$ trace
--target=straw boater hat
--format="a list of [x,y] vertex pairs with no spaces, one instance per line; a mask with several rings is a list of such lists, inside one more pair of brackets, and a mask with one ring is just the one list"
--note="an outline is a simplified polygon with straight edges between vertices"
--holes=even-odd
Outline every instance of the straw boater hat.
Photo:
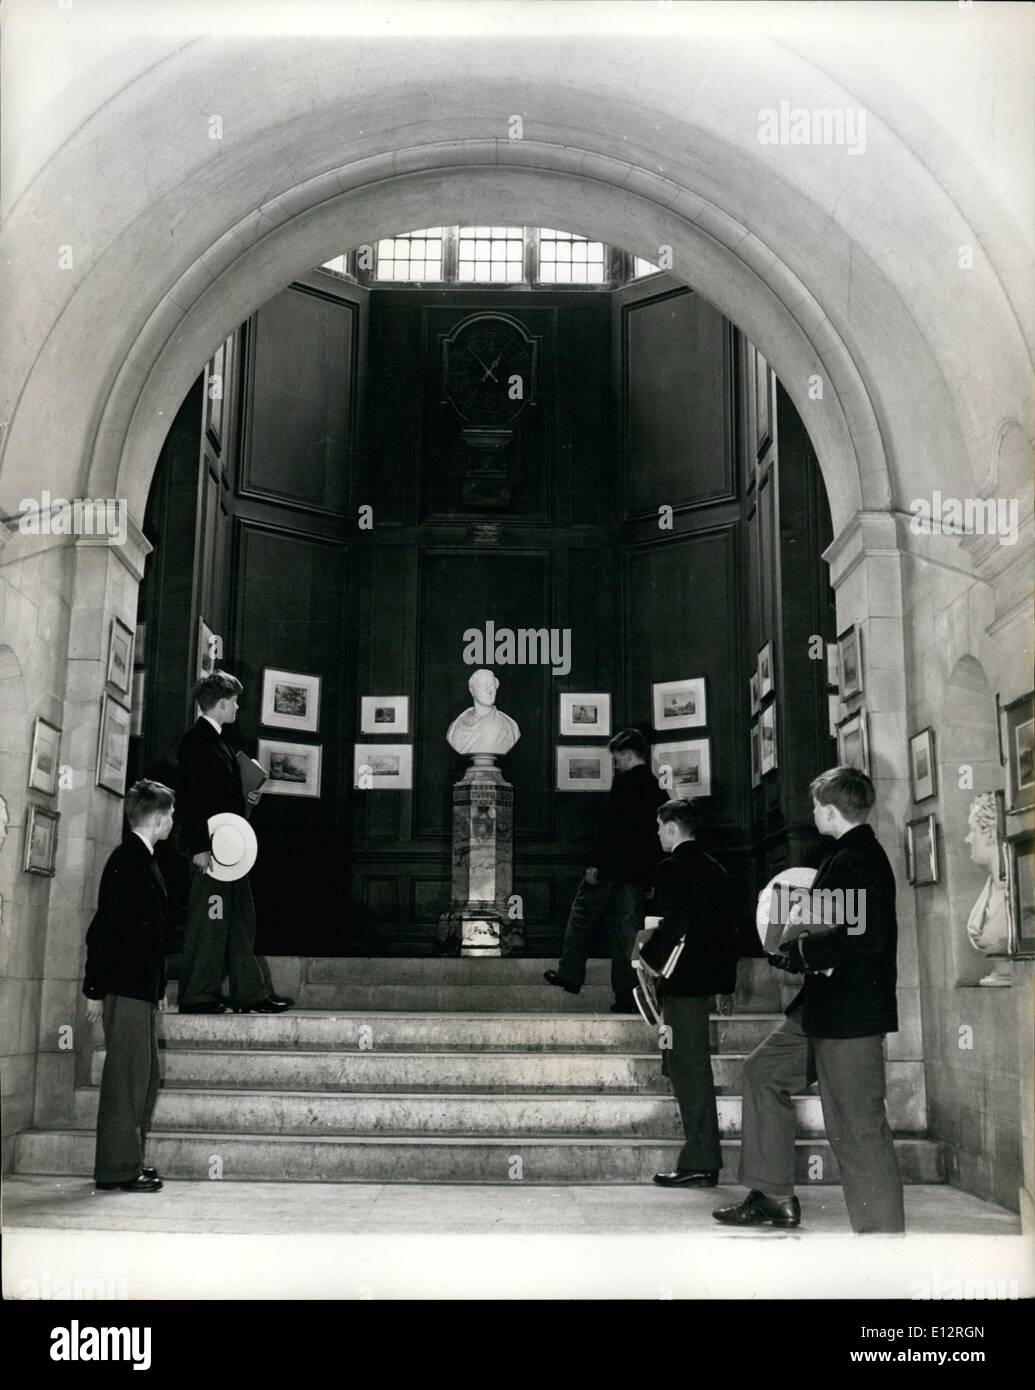
[[255,864],[257,856],[257,840],[254,830],[247,820],[235,813],[223,812],[209,818],[208,823],[210,842],[211,863],[208,872],[209,876],[221,881],[233,881],[244,877]]
[[780,931],[775,921],[770,928],[770,910],[773,904],[773,890],[781,884],[791,888],[810,889],[817,873],[816,868],[804,867],[790,867],[782,870],[773,877],[759,893],[756,912],[756,925],[763,948],[768,953],[777,952],[780,942],[800,934],[795,929],[787,934],[786,923]]

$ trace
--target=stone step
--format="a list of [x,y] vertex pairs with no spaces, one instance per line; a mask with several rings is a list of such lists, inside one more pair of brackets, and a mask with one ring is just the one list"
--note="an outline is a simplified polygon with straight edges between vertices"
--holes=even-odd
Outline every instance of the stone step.
[[609,986],[588,985],[576,996],[544,984],[440,984],[433,982],[358,984],[335,982],[316,984],[303,982],[296,998],[298,1008],[347,1012],[364,1011],[527,1013],[599,1014],[608,1015],[613,997]]
[[[648,1138],[411,1137],[257,1136],[217,1132],[198,1134],[152,1131],[148,1143],[148,1158],[168,1180],[355,1182],[589,1184],[648,1183],[653,1173],[673,1167],[680,1145]],[[90,1177],[93,1169],[95,1138],[89,1130],[35,1130],[16,1136],[15,1171],[21,1174]],[[947,1179],[943,1147],[933,1140],[896,1139],[895,1143],[900,1169],[907,1183],[941,1183]],[[827,1140],[802,1138],[796,1142],[796,1180],[803,1185],[840,1183],[838,1166]],[[735,1183],[740,1143],[729,1139],[722,1144],[723,1182]]]
[[[546,1014],[471,1013],[430,1015],[418,1012],[295,1012],[279,1015],[183,1015],[167,1010],[160,1015],[159,1030],[168,1048],[272,1049],[403,1051],[512,1051],[651,1052],[655,1037],[638,1017],[613,1015],[593,1016]],[[711,1017],[711,1044],[715,1052],[747,1054],[762,1041],[781,1016],[774,1013]]]

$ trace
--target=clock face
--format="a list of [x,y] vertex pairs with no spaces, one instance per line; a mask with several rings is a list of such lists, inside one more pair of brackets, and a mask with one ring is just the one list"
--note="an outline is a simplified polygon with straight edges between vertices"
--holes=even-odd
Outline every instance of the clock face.
[[511,423],[534,396],[535,344],[527,340],[519,328],[508,320],[486,316],[462,326],[453,338],[445,342],[445,396],[463,420],[471,425],[502,426]]

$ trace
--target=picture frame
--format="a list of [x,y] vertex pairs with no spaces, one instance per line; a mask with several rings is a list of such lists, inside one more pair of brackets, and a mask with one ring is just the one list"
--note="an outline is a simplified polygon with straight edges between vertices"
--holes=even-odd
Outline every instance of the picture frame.
[[595,693],[587,694],[560,692],[559,697],[559,726],[561,736],[598,737],[608,737],[611,732],[611,698],[609,693]]
[[998,855],[997,862],[997,877],[1004,882],[1008,881],[1007,828],[1005,805],[1005,793],[1001,790],[994,790],[993,795],[995,804],[996,826],[996,839]]
[[929,726],[909,738],[909,762],[913,802],[921,802],[936,795],[936,768],[934,760],[934,737],[932,728]]
[[412,790],[413,744],[374,744],[355,744],[354,755],[353,787],[363,790]]
[[655,744],[651,750],[651,765],[655,776],[662,780],[663,769],[669,768],[672,779],[672,784],[669,794],[672,799],[696,799],[712,795],[711,742],[709,737],[696,739]]
[[195,668],[195,679],[199,680],[215,671],[216,662],[222,659],[223,651],[222,638],[207,626],[203,618],[199,618]]
[[1035,959],[1035,832],[1027,830],[1006,840],[1007,890],[1011,931],[1010,956],[1016,959]]
[[749,690],[750,712],[752,716],[757,716],[760,710],[760,688],[758,672],[756,668],[749,678]]
[[147,629],[148,625],[146,621],[136,623],[134,650],[134,665],[139,666],[146,664],[147,638]]
[[27,808],[27,812],[23,861],[23,871],[53,878],[56,872],[56,850],[60,813],[30,802]]
[[868,721],[865,709],[857,709],[839,724],[837,728],[838,762],[840,766],[855,767],[870,776],[870,760],[868,740]]
[[107,691],[101,698],[95,777],[95,784],[120,797],[124,796],[128,762],[129,742],[132,718],[130,709]]
[[1006,809],[1009,814],[1035,806],[1035,749],[1032,744],[1035,731],[1035,692],[1028,693],[1001,707],[1002,745],[1006,770]]
[[409,697],[405,695],[396,696],[361,696],[361,732],[383,736],[408,733]]
[[778,760],[776,730],[776,703],[772,702],[762,710],[759,722],[760,752],[760,772],[763,777],[778,767]]
[[142,669],[136,668],[133,673],[131,708],[131,720],[130,733],[131,737],[141,737],[143,733],[143,723],[146,677],[146,672]]
[[761,785],[761,736],[760,725],[758,721],[751,725],[750,734],[751,780],[752,789]]
[[106,682],[123,696],[128,696],[130,692],[134,657],[135,633],[117,617],[112,617],[110,625]]
[[934,813],[907,823],[906,830],[907,880],[916,887],[938,883],[937,825]]
[[260,721],[263,726],[313,733],[318,731],[322,678],[317,675],[293,672],[274,668],[264,668],[263,673]]
[[841,698],[838,692],[828,693],[828,731],[830,738],[837,740],[837,727],[842,716]]
[[836,641],[825,643],[826,659],[827,685],[836,690],[840,690],[839,649]]
[[322,744],[304,744],[259,738],[255,759],[267,774],[267,780],[262,786],[262,796],[273,795],[318,798],[321,792]]
[[863,693],[864,687],[862,657],[861,624],[853,624],[838,636],[838,686],[842,701],[846,702],[850,699]]
[[701,677],[652,684],[653,728],[660,732],[681,728],[703,727],[707,722],[705,678]]
[[556,747],[556,787],[557,791],[586,792],[605,792],[610,790],[613,778],[613,765],[610,751],[604,745],[565,745]]
[[759,689],[759,700],[763,700],[775,690],[775,680],[773,667],[772,640],[765,643],[758,653],[756,670],[757,670]]
[[59,779],[61,728],[37,715],[34,722],[29,769],[28,789],[52,796],[58,792]]

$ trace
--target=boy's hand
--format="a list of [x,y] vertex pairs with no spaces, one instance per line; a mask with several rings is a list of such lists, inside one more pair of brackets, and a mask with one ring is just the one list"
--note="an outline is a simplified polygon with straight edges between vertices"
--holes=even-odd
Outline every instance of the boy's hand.
[[598,880],[598,869],[595,867],[588,867],[585,871],[585,881],[591,885],[595,885]]
[[254,805],[259,802],[261,795],[261,790],[255,790],[246,794],[246,800],[250,805]]
[[88,999],[86,1003],[86,1015],[89,1022],[94,1023],[101,1021],[103,1017],[103,1000],[95,999]]

